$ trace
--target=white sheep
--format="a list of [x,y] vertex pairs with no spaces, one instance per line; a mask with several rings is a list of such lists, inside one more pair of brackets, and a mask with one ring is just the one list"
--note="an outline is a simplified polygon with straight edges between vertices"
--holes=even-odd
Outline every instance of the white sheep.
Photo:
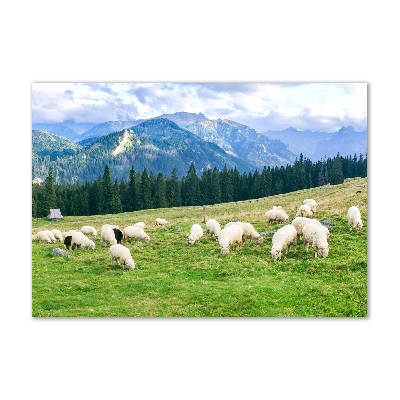
[[82,226],[80,231],[86,235],[90,235],[97,236],[97,230],[92,226]]
[[53,233],[54,232],[52,232],[49,230],[44,230],[45,234],[46,233],[53,243],[55,243],[57,240]]
[[307,217],[312,217],[313,213],[310,206],[308,204],[304,204],[299,207],[297,212],[295,216],[298,217],[298,216]]
[[79,232],[77,230],[71,229],[71,230],[63,232],[62,231],[62,235],[64,238],[68,236],[73,236],[71,235],[75,232]]
[[303,204],[305,204],[309,205],[310,208],[313,213],[316,213],[317,211],[317,202],[313,199],[305,199],[303,202]]
[[288,214],[282,209],[276,208],[274,209],[268,210],[265,214],[266,221],[266,225],[267,225],[272,221],[276,221],[287,222],[289,221],[289,217]]
[[150,239],[149,235],[144,231],[141,227],[133,225],[134,226],[129,226],[124,229],[123,232],[123,238],[126,242],[129,238],[143,239],[147,243],[149,243]]
[[227,227],[235,224],[241,226],[243,230],[243,238],[248,238],[255,241],[260,244],[263,242],[263,237],[257,232],[252,224],[247,222],[233,221],[235,222],[230,222],[225,225],[225,229]]
[[166,220],[162,218],[157,218],[156,221],[156,225],[159,226],[164,226],[169,224],[170,223]]
[[122,261],[122,269],[124,269],[124,265],[125,265],[129,268],[128,269],[132,270],[134,269],[136,265],[131,255],[130,250],[126,247],[120,244],[114,244],[110,246],[109,251],[110,252],[109,257],[112,268],[114,265],[114,259],[115,259],[118,266],[120,265],[120,261]]
[[143,229],[145,228],[145,223],[143,222],[138,222],[132,225],[133,226],[139,227]]
[[208,219],[206,222],[206,232],[213,235],[218,239],[218,236],[221,230],[221,227],[218,221],[214,219]]
[[297,240],[297,233],[296,229],[292,224],[288,224],[283,226],[274,233],[272,237],[272,242],[271,255],[273,259],[280,259],[282,255],[282,251],[286,250],[286,254],[290,251],[290,246],[294,246],[294,252],[296,252]]
[[243,238],[243,228],[239,225],[232,225],[221,230],[218,239],[219,244],[222,254],[226,254],[229,253],[230,245],[236,242],[238,244],[238,248],[241,247]]
[[273,206],[272,209],[274,210],[279,209],[283,209],[282,206]]
[[305,225],[309,223],[315,224],[322,227],[327,235],[327,238],[329,241],[330,233],[329,229],[325,226],[318,220],[305,217],[295,217],[291,223],[296,229],[298,236],[300,239],[303,235],[302,231]]
[[360,211],[356,206],[353,206],[348,209],[347,216],[348,224],[350,228],[351,231],[353,227],[358,231],[362,228],[363,224]]
[[52,243],[52,241],[45,231],[41,230],[42,231],[37,232],[35,236],[34,234],[34,238],[39,240],[39,242],[47,243],[48,244]]
[[105,225],[102,225],[101,230],[103,230],[103,228],[108,228],[115,229],[113,228],[120,229],[118,225],[107,224],[103,224]]
[[106,246],[108,243],[112,245],[117,244],[117,240],[116,239],[115,234],[112,228],[108,227],[103,227],[101,231],[101,237],[103,246]]
[[200,240],[203,235],[203,230],[201,226],[198,224],[196,223],[191,226],[191,227],[189,235],[187,238],[187,244],[189,245],[193,245],[196,241],[200,241]]
[[305,225],[302,231],[303,233],[303,237],[306,251],[307,251],[310,243],[315,251],[315,259],[319,255],[323,257],[327,257],[329,252],[329,248],[326,234],[324,230],[319,226],[311,223]]
[[90,238],[86,236],[81,232],[75,232],[72,234],[71,243],[71,248],[73,251],[76,247],[77,248],[95,249],[95,244]]
[[62,242],[63,241],[63,237],[61,231],[57,229],[52,229],[51,231],[55,237],[59,242]]

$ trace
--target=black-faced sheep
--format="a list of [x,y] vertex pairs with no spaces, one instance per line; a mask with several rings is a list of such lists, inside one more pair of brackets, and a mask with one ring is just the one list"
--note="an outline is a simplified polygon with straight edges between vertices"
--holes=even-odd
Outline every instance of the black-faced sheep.
[[114,228],[113,231],[114,231],[115,239],[116,239],[118,244],[120,244],[123,238],[123,233],[120,229],[116,228]]
[[72,240],[72,236],[66,236],[64,240],[64,244],[68,250],[69,248],[70,250]]

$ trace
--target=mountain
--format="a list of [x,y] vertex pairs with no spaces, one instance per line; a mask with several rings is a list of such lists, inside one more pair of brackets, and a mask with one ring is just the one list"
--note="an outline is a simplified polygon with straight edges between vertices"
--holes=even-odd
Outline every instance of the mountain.
[[35,130],[39,130],[46,131],[52,134],[64,137],[71,140],[74,138],[79,135],[75,130],[66,125],[62,123],[36,123],[32,124],[32,129]]
[[32,155],[38,157],[48,158],[52,161],[54,161],[58,158],[66,158],[76,155],[81,148],[82,147],[67,139],[64,137],[55,135],[49,132],[42,130],[32,130]]
[[205,115],[201,113],[177,112],[173,114],[164,114],[156,118],[165,118],[170,120],[177,124],[180,127],[184,129],[188,128],[191,124],[197,123],[204,122],[208,121],[208,119]]
[[343,156],[358,154],[365,154],[367,150],[367,131],[356,132],[353,127],[343,127],[337,132],[332,133],[307,130],[301,131],[291,127],[281,131],[266,131],[263,135],[269,138],[279,140],[288,145],[289,149],[298,156],[302,153],[306,157],[313,161],[317,161],[322,159],[326,156],[333,157],[338,153]]
[[[220,169],[237,167],[240,172],[248,171],[252,169],[248,164],[241,159],[228,154],[214,143],[208,143],[197,137],[192,133],[181,128],[172,121],[162,118],[156,118],[141,123],[132,129],[125,129],[102,137],[85,147],[79,146],[71,142],[78,149],[74,155],[66,154],[64,158],[60,158],[53,162],[54,157],[47,158],[41,156],[33,157],[33,178],[39,178],[43,180],[46,176],[50,165],[54,168],[53,175],[57,183],[81,183],[97,179],[99,175],[103,173],[105,165],[109,165],[115,179],[126,179],[132,166],[139,172],[145,168],[154,174],[162,173],[169,176],[175,167],[180,177],[186,175],[191,162],[195,163],[196,170],[200,175],[203,170],[216,167]],[[33,153],[40,154],[36,147],[38,142],[35,138],[37,131],[33,131]]]
[[203,140],[214,143],[231,155],[240,158],[247,163],[255,168],[261,169],[265,166],[285,166],[294,162],[296,155],[288,149],[288,146],[277,140],[274,140],[262,135],[252,128],[227,119],[207,120],[206,121],[196,122],[188,126],[187,129]]
[[84,133],[80,135],[76,138],[81,145],[87,145],[93,142],[97,139],[103,136],[107,135],[111,133],[120,131],[127,128],[130,128],[139,124],[146,120],[134,120],[130,121],[110,121],[96,125]]
[[356,153],[357,157],[360,153],[364,155],[367,151],[367,131],[356,132],[353,127],[349,126],[347,127],[343,127],[338,131],[334,133],[326,140],[322,140],[317,143],[315,151],[313,155],[313,160],[319,160],[325,157],[334,157],[338,153],[342,156],[352,156]]

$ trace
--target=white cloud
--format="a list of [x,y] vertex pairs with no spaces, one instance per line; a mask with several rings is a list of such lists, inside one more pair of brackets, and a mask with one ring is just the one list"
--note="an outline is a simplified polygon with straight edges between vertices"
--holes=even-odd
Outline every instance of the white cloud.
[[340,128],[341,123],[354,121],[358,128],[365,129],[367,122],[367,85],[363,83],[236,83],[219,83],[32,83],[32,106],[33,122],[61,122],[67,119],[73,119],[77,122],[93,122],[98,123],[112,120],[150,118],[166,113],[182,111],[198,113],[202,112],[209,118],[227,118],[240,121],[244,121],[262,131],[271,128],[275,129],[293,126],[302,129],[323,129],[331,131]]

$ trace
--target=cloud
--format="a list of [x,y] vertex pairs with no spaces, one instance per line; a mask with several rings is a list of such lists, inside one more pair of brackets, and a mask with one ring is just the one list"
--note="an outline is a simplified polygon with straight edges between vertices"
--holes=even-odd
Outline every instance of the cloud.
[[78,122],[90,122],[99,123],[111,120],[127,120],[156,117],[162,114],[183,111],[196,113],[203,112],[209,119],[225,118],[244,123],[260,131],[271,129],[284,129],[290,126],[302,129],[333,131],[344,125],[351,125],[361,130],[367,127],[367,83],[314,83],[300,82],[266,83],[236,82],[134,83],[92,83],[38,83],[32,85],[32,122],[60,122],[70,118]]

